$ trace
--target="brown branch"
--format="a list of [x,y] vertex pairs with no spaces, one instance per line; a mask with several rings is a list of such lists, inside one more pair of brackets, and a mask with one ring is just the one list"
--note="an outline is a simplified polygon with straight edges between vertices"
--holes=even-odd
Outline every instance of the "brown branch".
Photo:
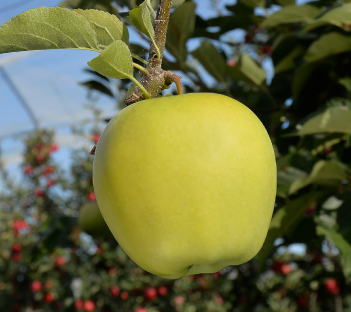
[[[147,68],[149,75],[144,75],[140,82],[142,85],[148,92],[151,96],[153,98],[157,97],[162,90],[163,90],[166,83],[166,78],[164,72],[162,68],[162,60],[166,42],[166,38],[168,25],[172,4],[172,0],[160,0],[158,8],[156,17],[154,31],[155,29],[155,42],[160,52],[160,60],[157,56],[157,51],[152,42],[150,45],[150,49],[148,63]],[[144,100],[141,89],[136,87],[134,93],[125,101],[125,106]]]

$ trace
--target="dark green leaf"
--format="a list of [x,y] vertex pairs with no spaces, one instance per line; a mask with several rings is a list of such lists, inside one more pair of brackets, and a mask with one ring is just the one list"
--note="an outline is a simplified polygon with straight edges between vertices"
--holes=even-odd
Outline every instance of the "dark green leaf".
[[306,194],[290,202],[285,206],[279,209],[273,216],[266,239],[262,248],[257,256],[259,262],[262,267],[264,261],[271,251],[274,245],[275,240],[280,237],[284,235],[300,218],[306,210],[310,205],[316,202],[319,197],[323,196],[323,192],[316,192],[318,193]]
[[196,4],[193,2],[185,2],[184,4],[177,8],[171,16],[169,22],[167,37],[166,46],[167,50],[180,62],[181,62],[183,65],[187,57],[187,53],[186,42],[191,36],[194,30],[195,24],[195,12]]
[[108,88],[103,84],[95,80],[90,80],[85,82],[79,83],[82,85],[90,89],[91,90],[96,90],[109,96],[114,97],[114,96],[110,89]]
[[320,38],[312,43],[305,54],[304,59],[308,62],[314,62],[332,55],[338,54],[346,52],[351,51],[351,37],[335,32],[331,32],[321,36]]
[[347,107],[343,106],[339,106],[335,107],[331,107],[324,112],[317,115],[307,120],[303,125],[299,125],[296,127],[300,130],[290,135],[307,135],[319,133],[347,133],[351,134],[351,109]]
[[346,279],[349,281],[351,280],[351,245],[349,241],[345,239],[345,237],[341,234],[334,228],[331,228],[320,216],[317,219],[318,228],[317,226],[317,233],[321,235],[325,235],[327,239],[335,245],[339,250],[341,254],[341,260],[343,273]]
[[227,71],[226,61],[213,44],[208,41],[202,41],[200,46],[196,50],[191,53],[195,58],[199,60],[202,65],[207,71],[210,74],[215,78],[220,81],[225,82]]
[[243,81],[260,87],[265,85],[266,79],[266,74],[263,68],[257,63],[247,54],[242,54],[235,66],[229,68],[229,74],[230,78],[236,81]]
[[291,184],[289,191],[290,195],[291,194],[296,192],[302,188],[314,183],[319,184],[327,184],[338,185],[343,180],[347,177],[347,169],[342,163],[334,161],[329,161],[319,160],[314,166],[311,173],[306,177],[298,179]]
[[328,11],[324,14],[317,18],[311,21],[304,27],[304,31],[307,32],[319,27],[326,25],[332,25],[340,28],[347,31],[351,31],[350,24],[351,26],[351,2],[346,4],[342,5]]
[[311,20],[319,14],[321,10],[313,5],[305,4],[300,6],[294,5],[288,5],[284,7],[264,20],[261,27],[269,28],[284,24],[288,24],[302,22],[307,22]]

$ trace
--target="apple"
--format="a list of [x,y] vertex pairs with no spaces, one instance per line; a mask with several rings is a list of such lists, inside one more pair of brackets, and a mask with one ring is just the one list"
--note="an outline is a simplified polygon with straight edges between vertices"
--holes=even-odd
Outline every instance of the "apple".
[[98,206],[96,202],[87,202],[81,207],[78,220],[78,223],[81,230],[94,237],[106,237],[110,235],[110,231],[107,226],[102,216]]
[[111,120],[103,132],[96,148],[93,167],[93,185],[100,211],[114,236],[129,257],[144,270],[168,279],[175,279],[187,275],[216,272],[227,266],[245,263],[254,257],[263,245],[271,219],[275,200],[277,171],[273,146],[264,126],[252,111],[234,99],[222,95],[207,93],[194,93],[140,101],[123,109]]

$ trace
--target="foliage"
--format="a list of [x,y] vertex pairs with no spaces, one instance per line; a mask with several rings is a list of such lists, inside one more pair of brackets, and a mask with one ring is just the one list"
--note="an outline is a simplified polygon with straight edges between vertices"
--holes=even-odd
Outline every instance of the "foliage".
[[[85,152],[76,152],[70,178],[66,176],[51,161],[52,134],[43,132],[28,137],[23,167],[26,177],[21,185],[15,185],[4,175],[7,186],[1,197],[0,224],[1,243],[0,248],[0,311],[22,311],[26,308],[43,311],[75,311],[83,308],[87,311],[141,311],[140,306],[150,311],[351,311],[351,237],[350,233],[351,203],[350,175],[351,157],[350,123],[351,77],[351,4],[346,1],[321,0],[298,6],[291,0],[276,0],[271,2],[282,7],[275,13],[269,14],[271,8],[259,9],[271,3],[258,0],[241,0],[228,6],[222,16],[205,20],[195,14],[196,2],[188,1],[176,8],[171,16],[166,48],[173,57],[165,56],[162,68],[180,72],[186,92],[214,92],[229,95],[245,104],[258,115],[271,137],[277,155],[278,187],[275,211],[265,244],[255,259],[237,267],[231,266],[215,274],[203,274],[172,281],[162,279],[141,270],[132,263],[112,238],[93,238],[81,232],[77,226],[78,209],[92,196],[91,170],[92,158]],[[114,58],[109,53],[110,49],[130,50],[134,55],[145,58],[147,51],[137,44],[130,44],[125,38],[123,28],[119,38],[108,38],[106,30],[110,24],[101,27],[90,20],[76,11],[62,11],[86,32],[85,39],[79,38],[78,47],[99,49],[102,53],[95,59],[106,65],[92,67],[103,74],[109,75],[111,62],[118,66],[114,76],[122,79],[120,71],[138,78],[138,73],[131,71],[132,62],[129,50]],[[113,3],[133,9],[142,1],[74,0],[63,2],[64,7],[88,9],[102,9],[128,21],[128,16],[118,13]],[[13,35],[18,26],[15,18],[0,30],[0,48],[3,53],[9,51],[3,40],[10,37],[18,52],[18,39],[25,34]],[[112,79],[101,78],[98,73],[91,71],[97,83],[86,84],[89,89],[113,95],[109,85]],[[239,28],[246,32],[242,41],[228,40],[222,35]],[[270,59],[273,63],[275,75],[268,83],[262,64]],[[200,38],[201,44],[191,52],[187,43],[190,38]],[[288,247],[297,243],[304,245],[305,253],[292,253]],[[55,44],[62,48],[71,48],[69,41],[58,40]],[[152,37],[149,25],[137,28]],[[40,31],[29,23],[32,16],[28,13],[28,30]],[[21,49],[30,49],[31,40],[20,39],[28,44]],[[126,92],[129,84],[120,84],[120,91]],[[75,40],[78,32],[67,32],[68,36]],[[113,15],[108,20],[119,25]],[[212,78],[204,79],[204,71]]]

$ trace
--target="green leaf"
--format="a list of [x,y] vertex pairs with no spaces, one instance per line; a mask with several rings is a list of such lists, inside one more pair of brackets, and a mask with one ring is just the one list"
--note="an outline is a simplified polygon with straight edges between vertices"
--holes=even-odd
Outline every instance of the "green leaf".
[[332,55],[343,53],[351,50],[351,38],[336,32],[332,32],[321,36],[321,37],[313,42],[308,49],[304,57],[307,62],[314,62]]
[[119,40],[123,40],[127,45],[129,42],[129,35],[127,27],[114,15],[103,11],[93,10],[86,10],[78,9],[73,11],[77,13],[86,18],[97,35],[98,44],[104,48],[106,47],[114,41]]
[[153,41],[155,36],[154,29],[151,21],[151,17],[149,9],[147,6],[146,2],[145,2],[138,7],[130,11],[130,16],[132,24],[140,31],[146,35]]
[[302,135],[308,135],[320,133],[347,133],[351,134],[351,109],[347,107],[343,106],[338,106],[336,107],[332,107],[328,109],[324,112],[317,115],[309,119],[302,125],[298,125],[297,128],[299,129],[298,132],[289,135],[289,136]]
[[341,256],[342,269],[346,280],[351,281],[351,246],[349,241],[345,239],[345,237],[334,228],[330,228],[324,221],[324,220],[319,217],[317,220],[317,233],[320,235],[325,235],[328,240],[332,243],[339,249]]
[[318,198],[325,194],[322,192],[316,192],[318,193],[306,194],[290,202],[285,206],[279,209],[273,216],[268,232],[266,239],[257,257],[261,267],[274,246],[274,243],[276,239],[283,236],[300,218],[308,207],[312,204],[316,202]]
[[126,79],[124,78],[133,79],[133,73],[132,58],[128,47],[122,40],[117,40],[108,46],[99,56],[88,62],[88,65],[96,71],[105,76],[118,79]]
[[301,6],[293,5],[288,5],[284,7],[279,11],[273,14],[264,20],[261,27],[269,28],[277,26],[283,24],[288,24],[302,22],[307,22],[311,20],[315,17],[320,13],[321,9],[311,5],[307,4]]
[[74,9],[80,8],[85,10],[86,9],[93,9],[100,10],[108,12],[112,14],[116,14],[117,13],[117,9],[112,5],[111,1],[101,0],[65,0],[67,1],[63,1],[58,5],[61,7],[69,8]]
[[193,2],[186,2],[179,7],[178,7],[170,17],[167,36],[166,45],[167,50],[168,50],[183,66],[187,57],[187,53],[186,42],[191,36],[194,31],[195,25],[195,12],[196,4]]
[[307,32],[319,27],[327,25],[332,25],[340,28],[346,31],[351,31],[350,27],[351,21],[351,2],[337,7],[333,9],[328,11],[324,14],[317,18],[311,21],[304,27],[303,32]]
[[107,95],[111,97],[114,97],[113,94],[109,88],[108,88],[103,84],[95,80],[90,80],[85,82],[79,83],[82,85],[86,87],[91,90],[96,90]]
[[263,68],[257,63],[252,59],[250,55],[245,53],[241,55],[238,61],[234,66],[229,68],[229,74],[230,78],[236,81],[243,81],[260,87],[265,85],[266,79],[266,74]]
[[89,22],[82,16],[75,12],[62,8],[58,8],[40,7],[42,8],[32,9],[18,15],[2,26],[0,30],[0,53],[6,53],[10,52],[34,50],[55,49],[86,49],[100,52],[98,45],[96,33],[91,27]]
[[200,46],[196,50],[191,53],[195,58],[199,60],[208,73],[219,81],[225,82],[227,71],[227,67],[226,62],[222,55],[218,51],[214,45],[208,41],[202,41]]
[[327,184],[338,185],[343,180],[347,177],[347,169],[342,163],[334,161],[329,161],[319,160],[314,166],[310,174],[306,177],[298,179],[291,184],[289,191],[290,194],[294,193],[303,188],[311,184]]
[[265,6],[265,0],[240,0],[241,4],[242,3],[248,7],[253,8],[257,7],[261,7],[264,8]]
[[301,45],[298,45],[284,58],[276,65],[275,65],[274,69],[276,74],[281,72],[293,69],[297,66],[296,65],[295,61],[296,59],[304,54],[305,50]]

